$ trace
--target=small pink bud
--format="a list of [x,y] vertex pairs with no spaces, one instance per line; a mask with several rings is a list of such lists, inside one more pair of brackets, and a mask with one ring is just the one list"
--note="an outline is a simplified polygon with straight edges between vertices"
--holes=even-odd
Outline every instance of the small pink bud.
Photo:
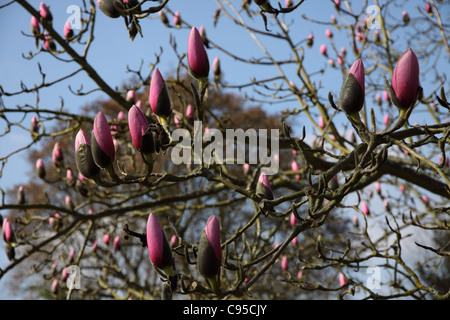
[[281,267],[283,271],[286,271],[288,266],[288,260],[287,256],[284,255],[282,258],[281,263]]
[[388,126],[389,122],[389,115],[387,112],[384,116],[383,121],[384,125],[387,126]]
[[110,240],[110,236],[109,234],[105,234],[103,237],[103,240],[104,244],[109,245]]
[[343,273],[340,273],[339,276],[339,282],[340,286],[344,286],[346,285],[346,281],[345,277]]
[[322,44],[319,49],[320,53],[325,56],[327,55],[327,48],[325,44]]
[[174,15],[173,22],[173,23],[176,27],[177,28],[181,28],[181,24],[182,22],[181,17],[179,11],[176,11]]
[[72,28],[72,26],[69,20],[67,20],[64,26],[64,36],[66,40],[72,38],[74,34],[74,32]]
[[113,241],[113,247],[115,250],[119,250],[121,247],[121,241],[119,236],[116,236]]
[[194,120],[194,109],[192,105],[193,104],[189,104],[187,107],[186,111],[186,115],[190,120]]
[[361,208],[362,212],[366,215],[370,215],[370,211],[368,206],[367,206],[366,202],[362,201],[361,204]]
[[[291,170],[295,172],[299,171],[300,169],[299,165],[296,161],[292,161],[291,166]],[[296,180],[300,180],[300,174],[296,174],[295,176]]]
[[331,30],[330,29],[326,29],[325,31],[325,35],[329,38],[332,38],[333,36],[333,34]]
[[425,204],[428,204],[429,203],[429,199],[428,196],[424,195],[423,194],[422,199]]
[[44,179],[46,174],[46,172],[44,164],[42,159],[40,158],[39,158],[36,163],[36,171],[39,178]]

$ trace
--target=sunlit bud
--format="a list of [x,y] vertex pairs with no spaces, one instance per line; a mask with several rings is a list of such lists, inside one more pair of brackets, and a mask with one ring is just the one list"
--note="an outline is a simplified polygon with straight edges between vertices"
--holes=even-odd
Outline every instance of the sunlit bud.
[[187,55],[189,71],[192,76],[197,79],[203,79],[208,77],[209,71],[209,62],[207,54],[201,36],[196,28],[192,27],[189,35],[188,42],[188,46]]
[[397,106],[402,109],[407,109],[415,100],[420,86],[419,77],[419,63],[417,57],[411,49],[408,49],[399,59],[393,73],[392,80],[392,88],[398,101]]
[[51,22],[53,18],[49,8],[47,6],[44,2],[41,2],[39,8],[40,9],[39,11],[42,18],[50,22]]
[[326,29],[325,31],[325,35],[329,38],[332,38],[333,36],[333,34],[331,30],[330,29]]

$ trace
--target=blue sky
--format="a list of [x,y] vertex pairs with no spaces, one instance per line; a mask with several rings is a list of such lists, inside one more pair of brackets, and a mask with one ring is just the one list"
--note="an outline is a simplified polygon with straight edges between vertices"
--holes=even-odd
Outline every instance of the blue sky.
[[[95,39],[88,56],[88,60],[111,87],[120,87],[130,75],[126,73],[127,65],[132,69],[138,69],[142,62],[144,74],[148,73],[149,67],[162,46],[164,50],[159,67],[162,73],[166,75],[177,67],[177,60],[169,43],[169,32],[177,39],[179,53],[186,52],[189,29],[168,29],[161,23],[156,15],[140,22],[144,37],[137,36],[133,42],[130,41],[122,19],[111,19],[100,13],[96,16]],[[76,63],[67,64],[56,60],[48,54],[42,52],[32,60],[26,60],[21,56],[35,50],[34,39],[21,35],[30,33],[30,16],[19,4],[14,4],[0,11],[0,38],[3,44],[0,53],[0,83],[6,92],[20,91],[20,80],[30,87],[41,80],[36,62],[39,62],[47,76],[46,80],[51,81],[77,69]],[[226,17],[222,17],[214,29],[212,16],[217,6],[215,1],[199,0],[170,0],[168,7],[173,11],[180,11],[181,17],[198,28],[202,25],[206,28],[207,35],[221,46],[243,57],[262,57],[264,54],[248,33],[232,25]],[[303,14],[320,21],[329,21],[331,14],[336,13],[329,0],[307,0],[297,11],[286,16],[286,23],[298,33],[297,39],[305,39],[312,31],[315,36],[315,43],[312,49],[306,49],[307,68],[309,72],[316,72],[322,68],[328,68],[326,59],[319,54],[319,44],[329,42],[324,33],[327,26],[312,24],[302,18]],[[105,94],[97,92],[87,96],[74,96],[68,89],[68,82],[64,82],[53,87],[41,90],[39,106],[52,109],[59,109],[62,97],[65,109],[75,112],[87,102],[99,97],[106,98]],[[208,51],[210,62],[219,55],[226,82],[232,84],[245,84],[254,76],[261,78],[274,76],[274,71],[270,68],[254,68],[229,58],[215,48]],[[0,186],[4,188],[19,183],[27,182],[27,174],[34,174],[34,169],[27,161],[23,153],[11,158],[0,180]],[[24,130],[14,129],[12,133],[0,138],[0,156],[4,156],[8,152],[31,142],[29,133]],[[54,16],[54,28],[62,30],[66,19],[71,15],[65,11],[71,4],[77,4],[77,0],[46,0]],[[331,91],[337,96],[343,78],[337,69],[328,71],[320,79],[325,92]],[[36,94],[27,94],[13,97],[3,97],[5,105],[10,108],[16,105],[35,104]],[[85,91],[94,90],[95,85],[83,72],[70,80],[71,87],[76,90],[82,86]],[[276,56],[288,58],[286,47],[275,40],[270,39],[262,41]],[[337,49],[350,41],[342,33],[333,29]],[[262,106],[270,113],[277,113],[289,107],[297,106],[288,104]],[[423,1],[400,2],[413,14],[416,5],[422,5]],[[3,244],[0,244],[0,268],[9,265],[4,256]],[[252,26],[262,28],[262,19],[257,15],[251,22]],[[403,8],[399,7],[389,14],[400,16]],[[0,299],[6,297],[0,280]],[[38,8],[40,0],[29,1],[34,7]],[[5,129],[5,124],[0,119],[0,133]],[[29,118],[22,123],[27,129],[29,125]],[[285,70],[289,74],[295,75],[295,70]],[[235,0],[236,6],[240,7],[240,0]],[[83,47],[74,46],[80,52]],[[19,121],[20,117],[10,118]]]

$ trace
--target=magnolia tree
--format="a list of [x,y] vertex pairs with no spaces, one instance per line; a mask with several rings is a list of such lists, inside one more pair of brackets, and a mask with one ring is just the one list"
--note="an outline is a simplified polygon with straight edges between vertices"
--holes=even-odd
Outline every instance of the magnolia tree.
[[[450,59],[448,14],[449,4],[442,1],[417,2],[371,1],[319,1],[332,14],[325,20],[308,1],[215,1],[216,9],[203,15],[202,21],[187,21],[175,0],[95,0],[79,1],[80,15],[77,27],[71,19],[62,27],[53,23],[58,14],[49,3],[32,4],[25,0],[17,0],[2,5],[2,11],[18,5],[32,28],[22,32],[29,40],[30,55],[23,57],[31,61],[45,55],[59,62],[75,63],[79,69],[50,82],[42,71],[42,82],[8,91],[2,83],[0,112],[4,139],[15,129],[27,132],[30,141],[1,156],[1,175],[8,171],[15,156],[27,157],[36,174],[25,184],[2,184],[1,212],[4,253],[10,261],[0,268],[0,279],[9,279],[10,290],[20,290],[23,296],[74,299],[242,299],[265,298],[277,299],[322,298],[383,299],[397,298],[442,299],[450,298],[449,259],[449,140],[448,63]],[[113,88],[90,62],[89,54],[99,38],[112,36],[95,32],[99,16],[107,16],[109,24],[124,19],[130,46],[151,31],[154,24],[163,25],[170,31],[169,45],[159,52],[143,54],[156,56],[149,66],[125,71],[132,74],[120,88]],[[71,88],[72,79],[81,72],[97,87],[90,91],[71,89],[71,96],[62,96],[60,106],[41,105],[40,98],[47,87],[63,84]],[[235,40],[252,39],[259,51],[224,46],[223,27]],[[91,96],[100,90],[106,98],[96,99],[76,108],[65,107],[76,96]],[[160,61],[169,50],[175,55],[170,69]],[[245,74],[239,83],[231,82],[235,74]],[[168,39],[152,37],[163,46]],[[31,92],[36,98],[34,104],[28,101]],[[186,38],[174,37],[184,31]],[[313,26],[311,33],[303,25]]]

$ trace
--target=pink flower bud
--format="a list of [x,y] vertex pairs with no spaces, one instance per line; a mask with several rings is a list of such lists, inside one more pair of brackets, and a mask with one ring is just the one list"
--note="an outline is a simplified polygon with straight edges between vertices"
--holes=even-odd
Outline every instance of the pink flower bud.
[[384,116],[383,121],[384,125],[387,126],[388,126],[389,122],[389,115],[387,112]]
[[222,255],[220,233],[220,226],[217,217],[214,215],[209,218],[203,231],[200,240],[199,247],[197,255],[198,256],[197,260],[198,270],[201,275],[207,279],[215,276],[219,273],[221,265],[222,259]]
[[288,260],[287,256],[284,255],[282,258],[281,263],[281,267],[283,271],[286,271],[288,266]]
[[220,79],[221,75],[221,71],[220,60],[218,56],[213,60],[213,69],[214,79],[217,83]]
[[340,286],[344,286],[346,285],[346,281],[345,277],[343,273],[340,273],[339,276],[339,282]]
[[103,240],[104,244],[109,245],[110,239],[110,234],[106,234],[103,236]]
[[64,26],[64,36],[66,40],[72,38],[74,34],[74,32],[72,28],[72,26],[69,20],[67,20]]
[[2,225],[3,235],[3,240],[7,243],[13,242],[13,233],[11,225],[8,218],[4,218],[3,221]]
[[133,90],[129,90],[126,95],[126,98],[125,99],[129,102],[134,104],[135,102],[135,91]]
[[425,204],[428,204],[429,203],[429,199],[428,196],[424,195],[423,194],[422,199]]
[[326,29],[325,31],[325,35],[329,38],[332,38],[333,36],[333,34],[331,30],[330,29]]
[[354,62],[349,71],[346,77],[342,86],[339,98],[339,103],[344,112],[349,115],[356,114],[361,110],[364,103],[365,91],[364,64],[360,58]]
[[173,22],[176,27],[177,28],[181,28],[181,24],[182,22],[181,17],[179,11],[176,11],[174,15]]
[[362,201],[361,204],[361,208],[362,212],[366,215],[370,215],[369,207],[367,206],[366,202]]
[[92,144],[92,155],[94,160],[98,167],[104,168],[111,164],[114,159],[115,155],[115,150],[113,141],[109,125],[106,118],[102,112],[98,112],[94,120],[94,124]]
[[294,213],[291,213],[290,218],[290,225],[293,226],[298,222],[297,218],[295,217]]
[[134,105],[129,111],[128,116],[128,120],[130,133],[133,143],[137,150],[141,151],[143,153],[151,153],[155,152],[155,137],[153,136],[153,132],[149,131],[147,132],[149,126],[145,117],[144,113],[139,108]]
[[[292,161],[291,166],[291,170],[295,172],[299,171],[300,169],[299,165],[296,161]],[[296,180],[300,180],[300,174],[296,174],[295,176]]]
[[187,118],[191,119],[189,120],[194,120],[194,109],[192,105],[193,104],[189,104],[186,109],[186,114]]
[[262,172],[259,177],[256,188],[256,194],[261,197],[269,200],[273,200],[273,195],[271,185],[269,181],[268,176],[263,172]]
[[39,178],[44,179],[46,174],[46,172],[44,164],[42,159],[40,158],[39,158],[36,163],[36,171]]
[[119,250],[121,247],[121,241],[119,236],[116,236],[113,241],[113,247],[115,250]]
[[62,149],[58,141],[54,145],[54,147],[52,153],[52,159],[55,166],[59,167],[64,158],[63,155]]
[[327,55],[327,48],[325,44],[322,44],[319,49],[321,54],[325,56]]
[[39,8],[41,10],[39,10],[41,17],[45,19],[46,20],[51,21],[52,19],[52,15],[49,9],[45,3],[43,2],[41,2]]
[[165,269],[172,266],[173,262],[172,254],[169,242],[168,242],[164,232],[158,220],[154,214],[150,213],[147,223],[147,242],[150,258],[155,267],[161,269]]
[[197,79],[207,78],[209,73],[209,62],[208,58],[201,36],[196,28],[192,27],[188,40],[188,49],[187,54],[189,71],[192,76]]
[[154,114],[160,117],[170,117],[172,110],[170,99],[167,87],[165,81],[162,76],[158,68],[157,67],[153,73],[151,81],[149,95],[149,100],[150,106]]
[[88,178],[92,178],[97,175],[100,169],[95,162],[92,155],[91,146],[91,141],[88,135],[81,129],[80,129],[76,136],[75,140],[75,144],[76,164],[79,171],[82,176]]
[[411,49],[408,49],[401,57],[398,61],[393,73],[392,80],[392,88],[394,92],[397,99],[401,104],[399,107],[404,108],[408,108],[415,100],[420,85],[419,78],[419,65],[417,57]]

